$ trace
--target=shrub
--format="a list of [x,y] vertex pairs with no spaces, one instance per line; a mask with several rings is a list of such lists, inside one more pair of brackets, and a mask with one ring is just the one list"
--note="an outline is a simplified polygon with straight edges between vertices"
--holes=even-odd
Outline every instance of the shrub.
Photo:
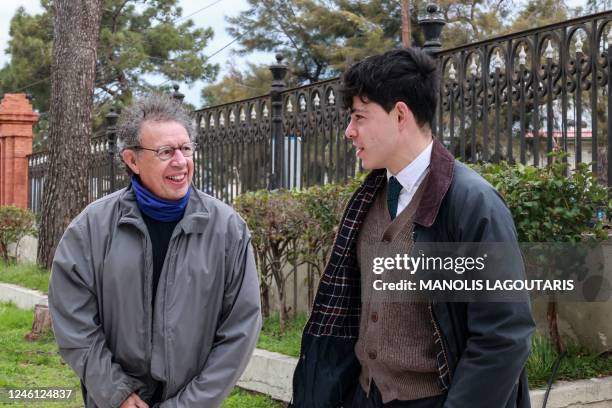
[[262,301],[264,317],[269,315],[269,289],[272,278],[275,283],[280,305],[280,323],[282,328],[287,317],[286,298],[286,282],[293,272],[285,273],[285,266],[289,264],[296,265],[297,242],[303,229],[303,213],[300,209],[294,193],[286,190],[268,191],[264,190],[242,194],[235,199],[235,209],[244,217],[251,232],[253,245],[256,252],[256,259],[259,272],[262,292]]
[[14,244],[18,247],[22,238],[27,235],[32,235],[36,233],[35,222],[35,215],[27,209],[20,208],[13,206],[0,206],[0,255],[5,262],[11,261],[8,249],[9,245]]
[[538,168],[521,164],[511,165],[506,162],[476,166],[475,169],[496,188],[504,198],[512,213],[520,242],[577,242],[583,240],[585,233],[590,233],[601,239],[606,239],[603,223],[594,219],[597,209],[609,209],[608,194],[607,188],[599,184],[591,172],[588,164],[582,163],[578,164],[575,170],[569,172],[568,165],[564,160],[566,153],[552,154],[554,161],[552,165],[546,168]]
[[[561,242],[577,243],[586,239],[599,240],[607,239],[607,235],[602,221],[595,218],[598,209],[610,213],[611,208],[607,188],[599,184],[593,175],[588,164],[580,163],[571,172],[566,161],[567,153],[550,153],[553,159],[553,164],[545,168],[538,168],[521,164],[511,165],[507,163],[476,165],[475,169],[497,189],[505,200],[513,216],[520,242],[542,243]],[[583,262],[579,259],[569,259],[558,251],[562,248],[548,245],[544,247],[547,252],[543,254],[542,250],[524,253],[527,261],[553,273],[555,268],[555,261],[576,263],[575,274],[580,274]],[[554,299],[548,303],[548,314],[549,333],[558,352],[562,353],[565,349],[558,330],[557,321],[557,305]]]

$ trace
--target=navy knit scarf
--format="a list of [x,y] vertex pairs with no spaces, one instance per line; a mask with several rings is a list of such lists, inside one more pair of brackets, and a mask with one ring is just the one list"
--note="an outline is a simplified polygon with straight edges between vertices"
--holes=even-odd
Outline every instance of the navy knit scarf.
[[164,200],[157,197],[141,184],[136,176],[132,176],[132,184],[136,197],[139,209],[146,215],[151,218],[161,222],[170,222],[178,220],[182,217],[188,202],[190,196],[191,186],[188,190],[187,193],[184,197],[177,201]]

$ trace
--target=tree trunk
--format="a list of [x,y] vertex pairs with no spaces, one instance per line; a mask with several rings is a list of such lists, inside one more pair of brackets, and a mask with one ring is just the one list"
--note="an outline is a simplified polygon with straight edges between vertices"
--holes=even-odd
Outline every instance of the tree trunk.
[[31,332],[25,335],[26,340],[31,341],[35,341],[44,336],[52,329],[51,322],[51,317],[49,311],[48,306],[39,304],[35,305],[34,316]]
[[45,180],[38,252],[37,256],[39,265],[50,268],[57,244],[68,224],[88,204],[88,169],[90,150],[90,140],[92,133],[92,116],[96,55],[102,9],[102,0],[54,0],[54,33],[53,56],[51,71],[51,93],[49,123],[49,166]]
[[265,319],[266,318],[270,316],[270,301],[269,286],[266,282],[262,281],[261,282],[260,289],[261,299],[262,311],[262,315]]
[[284,334],[286,330],[286,324],[288,315],[286,305],[286,291],[285,282],[280,282],[276,282],[277,287],[277,291],[279,299],[279,322],[280,334]]
[[410,0],[401,0],[401,5],[402,27],[402,44],[404,48],[409,48],[411,45],[411,31],[410,8]]

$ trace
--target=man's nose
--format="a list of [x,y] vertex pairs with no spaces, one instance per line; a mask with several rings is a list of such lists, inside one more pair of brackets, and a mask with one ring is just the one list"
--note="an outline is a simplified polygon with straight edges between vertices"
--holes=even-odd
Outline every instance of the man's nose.
[[187,160],[187,159],[183,154],[181,150],[182,149],[174,149],[174,154],[171,160],[171,164],[181,167],[185,165]]
[[345,130],[345,137],[349,139],[353,139],[356,135],[356,131],[354,127],[352,125],[352,121],[351,121]]

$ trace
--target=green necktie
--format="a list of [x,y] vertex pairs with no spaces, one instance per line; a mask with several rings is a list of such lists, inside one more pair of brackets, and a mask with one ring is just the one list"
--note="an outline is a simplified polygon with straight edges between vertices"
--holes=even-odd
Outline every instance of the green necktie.
[[387,201],[389,213],[393,220],[396,216],[398,204],[399,196],[402,186],[398,180],[394,177],[390,177],[388,182],[387,191]]

